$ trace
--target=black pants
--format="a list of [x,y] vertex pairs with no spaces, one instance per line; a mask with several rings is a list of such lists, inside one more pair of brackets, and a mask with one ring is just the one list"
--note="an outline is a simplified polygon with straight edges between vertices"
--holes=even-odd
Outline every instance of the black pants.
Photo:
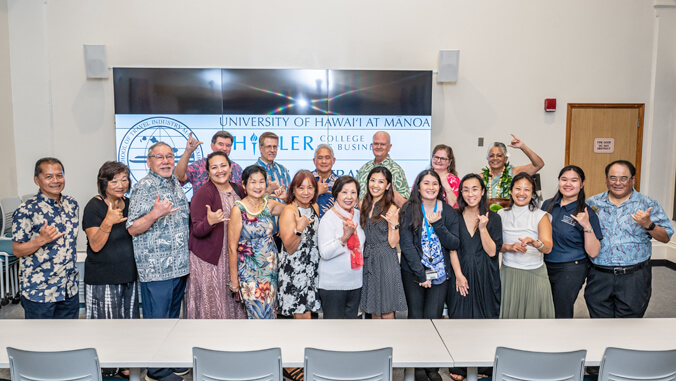
[[358,318],[361,295],[361,288],[351,290],[332,290],[318,289],[323,311],[323,319],[354,319]]
[[646,263],[644,267],[632,273],[624,275],[617,275],[600,271],[592,267],[589,272],[584,295],[591,318],[642,318],[648,306],[652,291],[651,284],[652,276],[650,263]]
[[555,310],[555,318],[573,318],[574,312],[574,304],[585,281],[589,270],[590,264],[589,259],[585,258],[581,260],[561,263],[554,263],[546,262],[548,275],[551,286],[553,299]]
[[402,279],[404,291],[408,306],[408,319],[440,319],[443,315],[443,310],[447,292],[448,285],[448,281],[444,281],[441,285],[432,285],[430,289],[419,286],[419,283],[414,274],[402,269]]

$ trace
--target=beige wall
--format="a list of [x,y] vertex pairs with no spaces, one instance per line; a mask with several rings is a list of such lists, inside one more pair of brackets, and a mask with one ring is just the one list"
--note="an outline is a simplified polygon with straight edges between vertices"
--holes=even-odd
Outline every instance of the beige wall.
[[6,0],[0,0],[0,138],[0,198],[17,195],[17,183],[16,160],[14,138],[12,100],[12,89],[10,71],[9,48],[10,37],[9,32],[8,9]]
[[[34,190],[31,174],[34,159],[52,153],[63,160],[67,170],[67,192],[83,203],[95,192],[95,174],[101,163],[114,158],[113,80],[86,80],[82,44],[106,44],[109,66],[275,68],[404,69],[436,70],[439,49],[461,49],[459,81],[455,84],[435,84],[433,91],[433,145],[444,142],[454,147],[460,174],[478,170],[485,165],[485,148],[477,146],[477,137],[484,137],[486,142],[509,139],[510,132],[516,134],[544,158],[546,165],[542,172],[544,195],[551,196],[555,190],[556,175],[564,163],[566,102],[645,103],[649,111],[656,90],[661,98],[665,90],[655,89],[654,38],[658,31],[652,2],[627,0],[568,1],[360,0],[328,1],[140,0],[59,1],[9,0],[9,19],[14,126],[18,168],[17,180],[20,194]],[[644,156],[643,174],[654,179],[651,167],[671,140],[671,149],[675,144],[673,134],[665,137],[665,126],[646,121],[647,140],[643,149],[656,148]],[[670,190],[651,180],[644,189],[666,205]],[[543,113],[543,98],[557,97],[559,108],[556,113]],[[513,152],[512,162],[518,165],[528,160],[519,152]],[[673,159],[658,170],[673,176]]]

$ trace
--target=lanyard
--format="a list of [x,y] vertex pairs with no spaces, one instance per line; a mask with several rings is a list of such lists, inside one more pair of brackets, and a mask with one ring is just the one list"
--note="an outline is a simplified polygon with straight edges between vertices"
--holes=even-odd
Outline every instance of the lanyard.
[[[433,229],[427,220],[424,206],[423,206],[421,202],[422,213],[423,213],[424,224],[423,224],[426,230],[427,234],[428,240],[431,240]],[[435,202],[434,213],[436,213],[438,204],[439,203]]]

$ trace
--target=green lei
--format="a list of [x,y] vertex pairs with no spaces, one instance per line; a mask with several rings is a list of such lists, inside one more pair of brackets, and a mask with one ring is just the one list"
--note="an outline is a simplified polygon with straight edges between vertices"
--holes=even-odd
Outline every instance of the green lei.
[[[500,180],[498,184],[498,195],[496,196],[489,193],[490,197],[503,198],[510,198],[510,187],[513,177],[509,173],[509,167],[511,163],[507,162],[504,167],[503,171],[500,176]],[[490,183],[492,178],[490,169],[488,166],[482,169],[483,178],[486,183],[486,187],[490,190],[492,188]]]

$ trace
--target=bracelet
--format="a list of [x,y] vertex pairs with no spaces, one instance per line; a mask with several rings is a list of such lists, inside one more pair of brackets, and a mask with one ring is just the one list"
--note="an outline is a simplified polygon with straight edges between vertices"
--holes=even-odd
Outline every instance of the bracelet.
[[545,246],[544,242],[540,241],[540,242],[543,244],[535,249],[539,250],[541,249]]
[[[108,234],[112,231],[106,231],[100,226],[99,229],[100,230],[105,233]],[[112,228],[110,229],[112,230]]]

